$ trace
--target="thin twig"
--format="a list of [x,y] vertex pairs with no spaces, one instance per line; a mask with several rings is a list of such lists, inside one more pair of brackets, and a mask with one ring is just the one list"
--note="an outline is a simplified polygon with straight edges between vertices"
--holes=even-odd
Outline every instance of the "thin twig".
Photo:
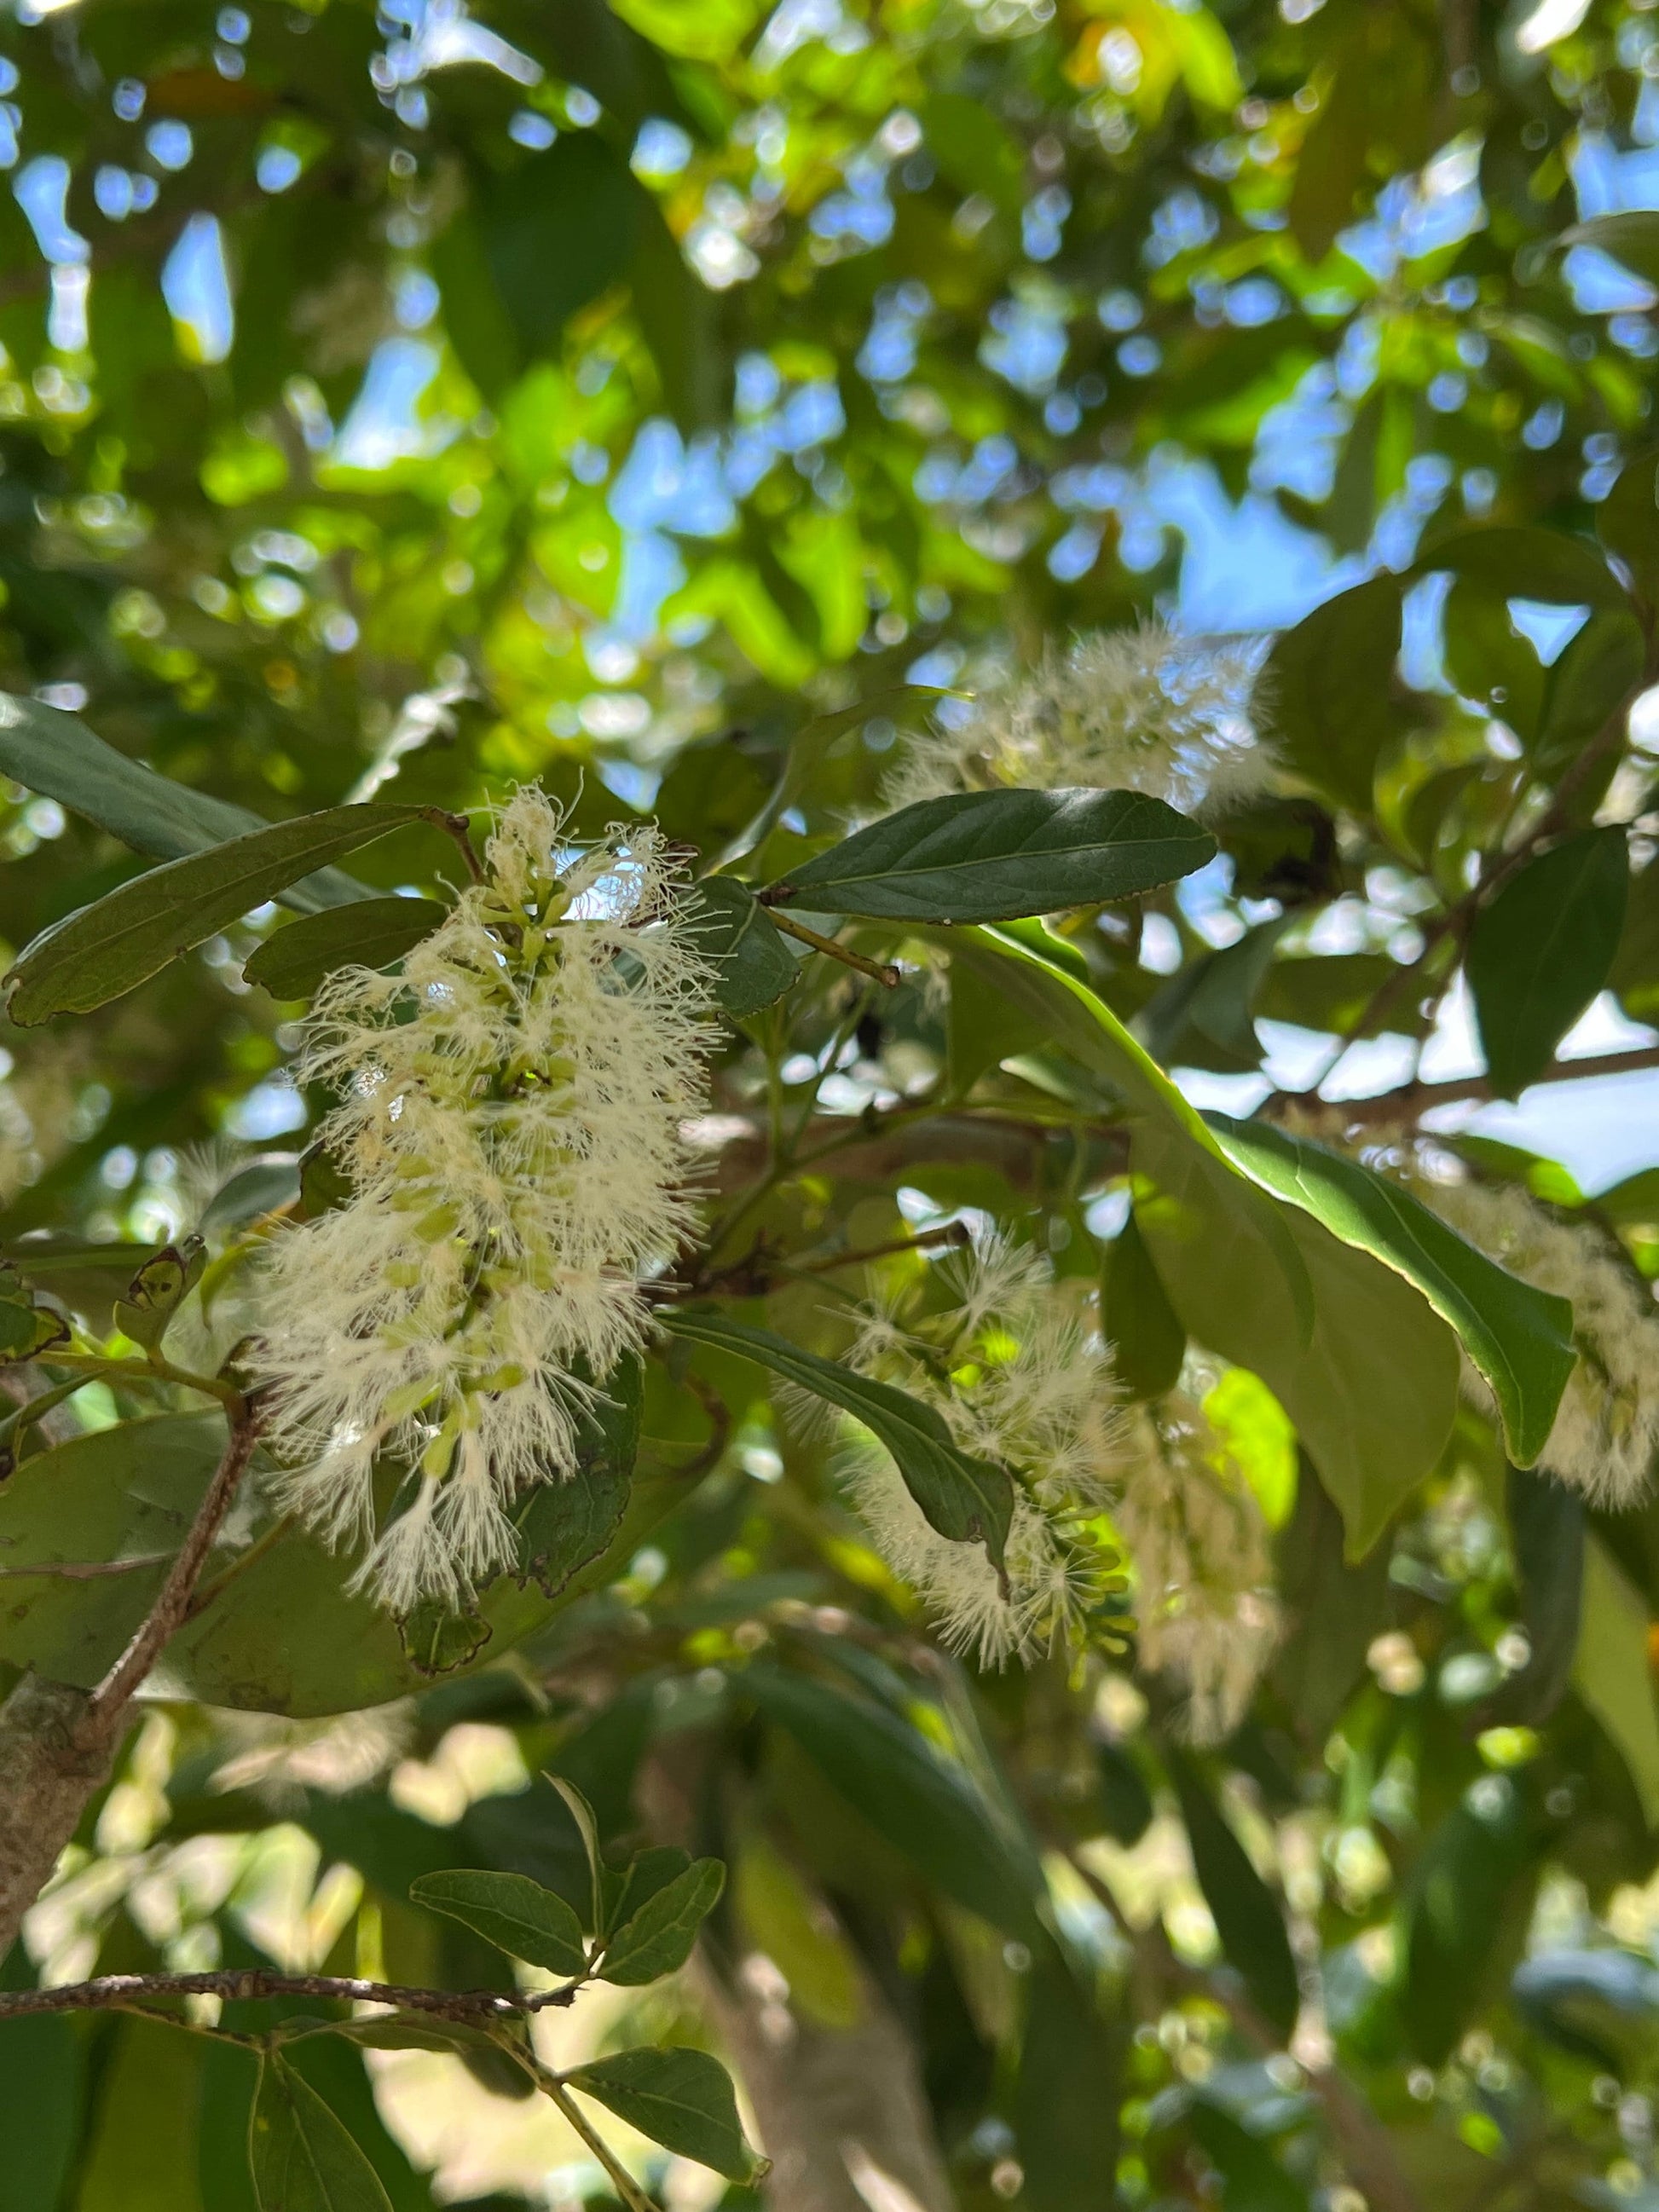
[[769,907],[769,917],[780,930],[866,975],[888,989],[896,988],[901,981],[900,969],[891,963],[878,963]]
[[0,1993],[0,2019],[84,2010],[128,2009],[166,1998],[204,1995],[233,2002],[290,1997],[374,2004],[465,2021],[522,2017],[573,2002],[575,1984],[532,1994],[480,1990],[449,1991],[325,1975],[293,1975],[258,1969],[101,1977],[79,1984]]
[[465,815],[434,806],[422,810],[422,817],[453,839],[464,860],[471,883],[476,884],[483,880],[484,870],[471,842],[469,821]]
[[600,2136],[593,2130],[568,2093],[563,2078],[530,2053],[515,2048],[513,2054],[557,2108],[573,2130],[601,2166],[628,2212],[658,2212],[655,2204],[623,2166]]
[[155,1553],[103,1562],[93,1561],[44,1562],[32,1565],[0,1566],[0,1580],[38,1578],[57,1578],[83,1581],[117,1577],[167,1563],[173,1555],[167,1553]]
[[244,1402],[239,1419],[234,1419],[227,1445],[192,1524],[149,1614],[89,1698],[87,1718],[93,1727],[118,1717],[148,1675],[167,1644],[187,1619],[198,1577],[235,1495],[258,1440],[259,1418],[256,1408]]
[[[1367,1097],[1328,1100],[1299,1093],[1304,1101],[1329,1109],[1355,1123],[1414,1120],[1431,1109],[1467,1102],[1489,1102],[1494,1096],[1488,1077],[1482,1075],[1437,1083],[1413,1083]],[[1659,1068],[1659,1045],[1649,1045],[1599,1056],[1553,1061],[1528,1084],[1528,1087],[1613,1077]],[[1267,1102],[1261,1111],[1265,1118],[1274,1105],[1294,1102],[1298,1094],[1291,1094],[1289,1099]]]

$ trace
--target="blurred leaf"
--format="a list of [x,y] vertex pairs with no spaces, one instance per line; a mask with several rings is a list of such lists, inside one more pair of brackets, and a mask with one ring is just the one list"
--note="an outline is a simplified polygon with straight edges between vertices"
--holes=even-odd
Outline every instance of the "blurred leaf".
[[635,1912],[607,1938],[599,1973],[607,1982],[629,1985],[646,1984],[677,1970],[689,1958],[702,1921],[718,1900],[725,1884],[725,1869],[719,1860],[705,1858],[697,1860],[647,1899]]
[[1518,1950],[1526,1933],[1514,1910],[1518,1881],[1528,1863],[1529,1846],[1525,1818],[1516,1785],[1504,1777],[1486,1777],[1435,1831],[1413,1869],[1406,1899],[1405,1966],[1401,2009],[1414,2052],[1426,2065],[1444,2063],[1468,2023],[1492,1992],[1505,1947]]
[[260,829],[144,873],[42,933],[23,951],[10,973],[9,1016],[21,1025],[37,1024],[60,1012],[88,1012],[133,988],[175,958],[328,862],[422,817],[418,806],[343,806]]
[[1500,1693],[1496,1705],[1503,1717],[1537,1726],[1555,1709],[1571,1674],[1579,1641],[1586,1539],[1583,1501],[1576,1492],[1555,1480],[1511,1466],[1507,1472],[1506,1502],[1521,1601],[1521,1619],[1532,1652],[1527,1665]]
[[734,1902],[744,1934],[754,1947],[774,1962],[789,1985],[791,2007],[816,2026],[844,2030],[856,2028],[866,2012],[859,1961],[826,1907],[811,1892],[789,1861],[763,1836],[750,1832],[741,1840],[733,1867]]
[[1419,551],[1411,574],[1446,572],[1481,580],[1511,599],[1523,599],[1569,605],[1618,608],[1626,605],[1623,589],[1595,546],[1560,531],[1504,525],[1487,525],[1455,531],[1430,543]]
[[962,1453],[938,1412],[908,1394],[793,1346],[782,1337],[710,1310],[676,1310],[662,1315],[663,1324],[678,1337],[754,1361],[842,1409],[867,1427],[890,1454],[911,1494],[935,1530],[954,1541],[982,1542],[993,1561],[1000,1565],[1014,1510],[1012,1479],[1005,1469]]
[[1109,1742],[1097,1742],[1094,1749],[1106,1832],[1116,1842],[1130,1848],[1139,1842],[1152,1823],[1155,1809],[1148,1785],[1133,1758],[1124,1749]]
[[1646,1603],[1598,1536],[1584,1537],[1581,1626],[1571,1680],[1579,1695],[1617,1747],[1631,1774],[1650,1830],[1659,1826],[1659,1721],[1650,1658],[1650,1622]]
[[224,1445],[225,1426],[218,1413],[161,1415],[122,1423],[76,1437],[26,1461],[0,1487],[0,1658],[85,1688],[95,1686],[142,1621],[191,1521]]
[[1226,1073],[1253,1072],[1259,1064],[1262,1050],[1251,1012],[1259,992],[1272,970],[1275,949],[1294,916],[1287,913],[1255,927],[1231,945],[1205,953],[1184,964],[1158,992],[1139,1015],[1138,1026],[1153,1055],[1164,1066],[1193,1066]]
[[1615,827],[1584,831],[1528,863],[1476,915],[1466,954],[1467,973],[1492,1089],[1501,1097],[1516,1097],[1548,1066],[1560,1042],[1607,980],[1620,942],[1628,896],[1628,863],[1625,831]]
[[1344,1527],[1339,1510],[1310,1465],[1301,1468],[1291,1517],[1277,1541],[1277,1580],[1290,1626],[1271,1662],[1273,1678],[1308,1743],[1322,1745],[1364,1670],[1367,1650],[1389,1618],[1389,1548],[1377,1545],[1355,1565],[1345,1559]]
[[639,218],[639,187],[617,155],[597,131],[571,131],[503,172],[479,179],[478,225],[485,262],[526,357],[548,351],[570,316],[624,273]]
[[449,909],[434,901],[393,896],[366,900],[298,920],[267,939],[244,963],[244,980],[264,987],[279,1001],[310,999],[330,971],[348,963],[380,969],[398,960],[446,920]]
[[1170,1748],[1164,1760],[1176,1785],[1192,1852],[1194,1873],[1230,1965],[1240,1974],[1253,2005],[1283,2042],[1288,2040],[1300,2007],[1299,1985],[1280,1905],[1264,1882],[1185,1756]]
[[[198,793],[129,759],[100,739],[77,717],[29,699],[0,694],[0,772],[96,823],[137,851],[170,862],[270,826],[250,810]],[[365,889],[336,870],[325,867],[305,880],[290,880],[274,896],[300,912],[312,912],[366,897]]]
[[1204,866],[1216,853],[1214,840],[1158,799],[1127,792],[1000,790],[950,794],[902,808],[796,867],[765,895],[773,906],[796,903],[817,912],[933,922],[981,922],[1122,899],[1163,885]]
[[562,1898],[524,1876],[512,1874],[453,1870],[423,1875],[410,1887],[412,1899],[463,1923],[507,1954],[558,1975],[580,1975],[587,1961],[580,1920]]
[[1397,733],[1401,723],[1390,696],[1403,623],[1399,581],[1386,573],[1335,596],[1277,639],[1267,666],[1265,697],[1286,764],[1321,790],[1364,816],[1373,810],[1373,779],[1378,758]]
[[[1639,598],[1651,609],[1659,600],[1659,449],[1649,447],[1626,461],[1607,496],[1595,508],[1596,531],[1606,550],[1626,565]],[[1659,223],[1656,224],[1656,239],[1659,240]]]
[[787,1729],[810,1760],[879,1833],[947,1896],[1008,1933],[1030,1941],[1037,1929],[1034,1909],[1042,1887],[1040,1864],[1024,1844],[1007,1833],[963,1770],[951,1764],[917,1730],[889,1710],[809,1676],[757,1661],[732,1679],[767,1719]]
[[805,793],[823,762],[840,738],[879,718],[902,725],[914,724],[942,694],[937,688],[908,684],[883,690],[851,706],[812,719],[793,736],[776,785],[758,813],[723,849],[715,866],[729,867],[762,846],[782,817]]
[[740,2183],[753,2179],[765,2168],[744,2142],[730,2078],[718,2059],[696,2050],[638,2048],[595,2060],[565,2075],[566,2085],[599,2100],[649,2140]]
[[1175,1387],[1186,1352],[1186,1333],[1169,1301],[1132,1210],[1119,1237],[1108,1247],[1103,1259],[1101,1297],[1101,1328],[1111,1346],[1115,1373],[1129,1399],[1144,1401],[1158,1399]]
[[[75,2212],[216,2212],[204,2205],[197,2184],[197,2137],[201,2118],[204,2043],[185,2029],[128,2019],[118,2024],[99,2069],[79,2170],[73,2181]],[[15,2146],[7,2138],[8,2166]],[[276,2205],[261,2204],[261,2212],[276,2212]]]
[[[59,2014],[0,2021],[0,2137],[7,2154],[0,2162],[0,2212],[58,2212],[74,2154],[79,2143],[86,2081],[82,2047],[70,2020]],[[9,1990],[34,1987],[34,1977],[21,1939],[0,1966],[0,1987]]]
[[1240,1123],[1218,1115],[1209,1118],[1225,1153],[1258,1182],[1312,1215],[1347,1244],[1366,1250],[1413,1284],[1437,1314],[1451,1325],[1497,1397],[1510,1450],[1519,1463],[1531,1465],[1543,1448],[1577,1356],[1568,1302],[1522,1282],[1464,1241],[1409,1194],[1358,1162],[1260,1122]]
[[1102,2018],[1086,1985],[1081,1984],[1051,1943],[1039,1952],[1027,1984],[1025,2022],[1012,2114],[1019,2163],[1024,2173],[1023,2199],[1031,2212],[1112,2212],[1121,2202],[1117,2191],[1122,2034]]
[[981,101],[965,93],[933,90],[921,105],[920,118],[924,142],[942,174],[963,195],[983,194],[1006,214],[1018,215],[1024,197],[1024,161],[1022,150],[997,116]]
[[699,948],[716,968],[715,994],[722,1010],[734,1020],[746,1019],[773,1003],[795,978],[796,963],[787,944],[747,886],[730,876],[704,877],[696,885],[696,920]]
[[392,2212],[390,2199],[366,2156],[324,2100],[283,2058],[273,2052],[263,2057],[251,2124],[249,2154],[260,2212]]
[[1564,230],[1559,241],[1563,246],[1588,246],[1607,254],[1647,282],[1659,284],[1659,215],[1638,210],[1598,216]]
[[1307,2212],[1310,2201],[1308,2192],[1281,2165],[1270,2147],[1209,2099],[1195,2096],[1188,2113],[1194,2136],[1223,2178],[1222,2202],[1227,2212]]

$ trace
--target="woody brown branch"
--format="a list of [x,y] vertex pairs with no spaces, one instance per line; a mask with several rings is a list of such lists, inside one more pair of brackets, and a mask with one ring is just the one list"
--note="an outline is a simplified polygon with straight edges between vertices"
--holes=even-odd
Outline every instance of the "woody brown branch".
[[482,1990],[452,1991],[324,1975],[292,1975],[263,1969],[107,1976],[77,1984],[0,1994],[0,2019],[85,2010],[147,2008],[164,2000],[195,1996],[216,1997],[228,2002],[289,1997],[374,2004],[466,2022],[532,2016],[544,2009],[568,2006],[574,2000],[574,1984],[540,1992],[513,1993]]

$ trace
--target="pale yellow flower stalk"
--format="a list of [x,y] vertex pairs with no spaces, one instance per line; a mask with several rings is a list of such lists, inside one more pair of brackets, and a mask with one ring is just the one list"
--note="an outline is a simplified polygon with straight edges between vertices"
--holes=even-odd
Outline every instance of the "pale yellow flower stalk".
[[1251,802],[1271,787],[1274,757],[1252,720],[1263,653],[1256,643],[1185,635],[1158,621],[1136,629],[1087,635],[1065,648],[1051,647],[1035,672],[988,690],[960,727],[940,727],[912,741],[883,792],[891,808],[958,791],[998,787],[1128,789],[1155,796],[1188,813],[1214,816]]
[[1203,1747],[1224,1741],[1242,1721],[1281,1631],[1267,1530],[1254,1492],[1199,1404],[1178,1391],[1137,1413],[1129,1470],[1113,1518],[1134,1562],[1140,1664],[1172,1678],[1183,1694],[1180,1723],[1189,1741]]
[[1042,1255],[989,1237],[962,1258],[942,1263],[955,1297],[948,1309],[929,1315],[872,1314],[848,1357],[860,1371],[896,1385],[937,1409],[964,1452],[1006,1467],[1015,1478],[1015,1509],[1001,1577],[981,1544],[952,1541],[933,1529],[887,1454],[870,1440],[851,1445],[842,1472],[846,1492],[882,1558],[938,1620],[945,1643],[994,1667],[1077,1640],[1117,1560],[1097,1544],[1087,1525],[1109,1502],[1122,1425],[1106,1346]]
[[[329,1542],[368,1545],[359,1577],[399,1612],[426,1597],[456,1605],[514,1556],[508,1506],[526,1486],[572,1474],[582,1409],[648,1329],[641,1275],[670,1256],[692,1219],[682,1121],[702,1103],[710,979],[679,877],[654,826],[615,828],[596,850],[572,851],[557,811],[538,788],[514,796],[488,843],[485,876],[392,976],[359,967],[336,971],[318,997],[300,1059],[301,1079],[330,1081],[342,1097],[320,1133],[353,1187],[349,1202],[276,1238],[266,1273],[258,1375],[271,1389],[270,1437],[290,1471],[283,1495]],[[377,1462],[405,1476],[398,1517],[377,1529],[373,1478]]]

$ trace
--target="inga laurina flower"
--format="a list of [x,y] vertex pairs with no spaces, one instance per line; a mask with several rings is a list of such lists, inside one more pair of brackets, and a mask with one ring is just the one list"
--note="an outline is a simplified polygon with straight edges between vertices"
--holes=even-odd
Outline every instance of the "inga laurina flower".
[[988,689],[963,719],[912,740],[883,792],[894,807],[959,791],[995,787],[1126,789],[1146,793],[1198,817],[1223,813],[1259,798],[1272,786],[1275,761],[1260,731],[1261,642],[1188,635],[1152,620],[1136,629],[1089,634],[1066,647],[1052,646],[1032,673]]
[[[670,1256],[691,1220],[682,1122],[702,1099],[710,992],[684,883],[654,826],[617,828],[595,848],[572,850],[556,807],[533,787],[512,798],[487,845],[485,874],[393,976],[354,966],[329,977],[309,1022],[299,1071],[339,1095],[320,1134],[351,1183],[347,1203],[277,1237],[269,1260],[258,1371],[270,1390],[272,1443],[287,1466],[283,1499],[330,1542],[367,1547],[358,1579],[398,1611],[428,1597],[454,1604],[514,1556],[508,1505],[528,1486],[571,1474],[582,1409],[648,1329],[641,1273]],[[376,1522],[376,1464],[404,1476],[389,1522]]]

